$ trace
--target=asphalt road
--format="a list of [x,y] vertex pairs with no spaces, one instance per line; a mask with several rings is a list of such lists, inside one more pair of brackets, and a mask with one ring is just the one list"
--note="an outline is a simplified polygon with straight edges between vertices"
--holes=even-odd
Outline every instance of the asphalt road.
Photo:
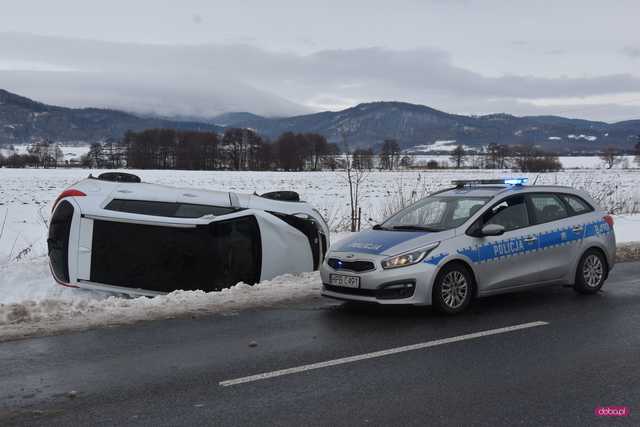
[[[310,299],[291,306],[243,312],[237,315],[168,320],[55,336],[0,343],[0,425],[333,425],[559,425],[640,425],[640,263],[619,264],[600,294],[593,296],[576,295],[571,289],[558,287],[493,297],[476,301],[468,313],[455,317],[443,317],[426,308],[355,307],[323,299]],[[628,406],[631,416],[615,419],[595,416],[594,409],[600,406]],[[500,329],[525,324],[520,330]],[[272,373],[257,379],[251,375]],[[417,348],[401,348],[418,343]]]

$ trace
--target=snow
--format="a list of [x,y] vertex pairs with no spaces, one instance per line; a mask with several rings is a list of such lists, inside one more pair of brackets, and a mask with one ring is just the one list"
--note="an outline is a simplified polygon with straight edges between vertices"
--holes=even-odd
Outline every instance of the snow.
[[[100,325],[124,324],[143,320],[158,319],[192,314],[233,313],[242,309],[261,307],[284,303],[319,294],[321,283],[317,272],[283,276],[251,286],[242,283],[219,292],[187,291],[175,291],[170,294],[151,298],[140,297],[132,299],[91,292],[68,289],[57,290],[55,296],[44,290],[45,286],[55,286],[49,278],[45,279],[43,275],[47,262],[46,258],[40,258],[28,264],[14,264],[3,271],[11,279],[18,280],[13,285],[27,286],[28,290],[35,298],[28,298],[20,302],[0,304],[0,340],[29,335],[42,332],[50,333],[68,330],[84,329]],[[32,273],[25,270],[31,270],[35,266],[37,270]],[[6,280],[1,288],[7,288]],[[72,292],[65,295],[61,292]]]
[[[423,152],[446,151],[452,151],[457,147],[456,140],[436,140],[431,144],[427,144],[417,145],[405,151],[413,153]],[[464,148],[466,149],[470,148],[465,146]]]
[[[560,156],[559,159],[564,169],[596,169],[605,168],[606,166],[602,159],[597,156]],[[620,169],[629,168],[635,166],[635,158],[631,155],[624,156],[620,156],[621,162],[613,166],[616,169]]]
[[640,214],[633,215],[618,215],[614,217],[614,227],[617,243],[621,243],[640,242]]
[[548,137],[548,140],[557,140],[561,141],[563,139],[560,137],[555,136],[552,136]]
[[597,140],[597,137],[595,136],[582,134],[578,135],[572,134],[570,134],[566,136],[570,139],[576,139],[574,140],[583,139],[591,142]]
[[[91,173],[98,174],[99,170],[63,169],[0,169],[0,340],[18,336],[80,329],[94,326],[203,313],[231,313],[243,309],[288,302],[294,299],[318,297],[321,284],[317,273],[280,277],[253,287],[239,285],[223,292],[211,293],[178,291],[162,297],[131,299],[112,294],[67,288],[55,284],[49,272],[46,248],[47,225],[52,202],[62,190]],[[182,171],[132,170],[145,181],[177,186],[235,191],[249,193],[280,189],[294,190],[323,213],[333,231],[332,243],[345,236],[349,210],[348,191],[343,172],[310,172],[290,173],[276,172]],[[615,217],[618,242],[640,241],[640,170],[619,170],[587,169],[544,174],[519,174],[534,180],[538,177],[538,184],[572,185],[586,189],[623,214]],[[473,170],[437,170],[433,171],[369,172],[363,184],[362,191],[363,228],[380,221],[389,207],[397,198],[400,187],[407,198],[413,191],[417,196],[448,186],[453,179],[497,178],[515,175],[509,171]]]

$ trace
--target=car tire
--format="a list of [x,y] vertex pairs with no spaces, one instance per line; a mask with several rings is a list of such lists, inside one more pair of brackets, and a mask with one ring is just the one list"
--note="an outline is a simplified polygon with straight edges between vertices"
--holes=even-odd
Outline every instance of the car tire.
[[439,311],[446,314],[457,314],[463,311],[467,308],[471,301],[474,286],[473,277],[468,268],[461,264],[456,263],[445,266],[438,274],[435,280],[433,290],[433,306]]
[[576,273],[574,288],[575,291],[582,294],[595,294],[601,289],[607,276],[607,263],[605,257],[599,250],[594,249],[590,249],[584,253],[579,262]]

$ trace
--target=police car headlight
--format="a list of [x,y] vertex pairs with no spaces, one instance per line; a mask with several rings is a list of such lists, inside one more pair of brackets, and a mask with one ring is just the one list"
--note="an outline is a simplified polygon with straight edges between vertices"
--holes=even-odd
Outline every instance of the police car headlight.
[[390,269],[408,266],[416,264],[420,262],[434,249],[438,246],[439,242],[432,244],[425,248],[415,251],[398,255],[384,259],[381,263],[383,269]]

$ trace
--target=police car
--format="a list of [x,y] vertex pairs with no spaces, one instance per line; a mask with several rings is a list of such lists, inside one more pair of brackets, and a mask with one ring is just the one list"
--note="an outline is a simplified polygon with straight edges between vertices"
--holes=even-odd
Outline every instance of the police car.
[[453,181],[453,188],[435,193],[400,211],[372,229],[354,234],[331,247],[321,268],[324,296],[344,300],[393,304],[433,305],[443,312],[453,314],[463,311],[473,298],[552,284],[572,285],[577,292],[591,294],[598,292],[615,263],[615,240],[612,217],[604,211],[583,191],[561,186],[528,186],[526,177],[500,180]]
[[179,289],[213,291],[232,286],[239,282],[253,284],[282,274],[318,270],[329,243],[327,226],[319,213],[294,192],[287,191],[273,192],[260,195],[172,187],[141,182],[136,175],[113,172],[85,179],[62,192],[54,204],[49,230],[48,244],[51,272],[58,283],[67,286],[151,296]]

